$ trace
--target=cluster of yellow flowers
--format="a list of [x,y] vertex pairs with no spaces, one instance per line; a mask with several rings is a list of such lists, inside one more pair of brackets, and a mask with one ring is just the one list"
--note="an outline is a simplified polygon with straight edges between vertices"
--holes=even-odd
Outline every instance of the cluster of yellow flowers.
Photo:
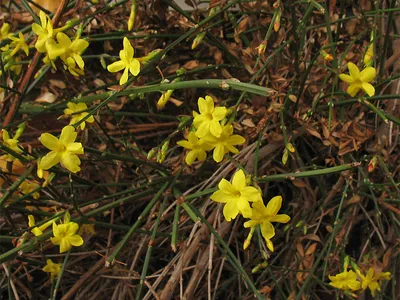
[[[0,42],[6,40],[10,40],[10,43],[6,44],[5,46],[0,48],[1,52],[1,58],[4,64],[3,68],[5,71],[10,70],[14,72],[18,75],[22,69],[21,61],[21,57],[15,57],[19,50],[22,50],[27,57],[29,54],[29,46],[26,44],[24,36],[21,31],[18,33],[18,37],[14,36],[9,32],[10,26],[8,23],[4,23],[0,29]],[[0,75],[2,74],[3,70],[0,70]]]
[[[236,218],[238,214],[242,214],[244,218],[251,219],[243,224],[245,228],[251,228],[250,234],[243,244],[245,250],[250,244],[253,233],[257,226],[260,225],[262,234],[270,251],[274,252],[274,247],[271,240],[275,235],[275,230],[271,222],[286,223],[290,221],[290,217],[285,214],[278,214],[282,204],[282,196],[273,197],[265,207],[259,187],[250,186],[248,182],[252,179],[246,177],[243,171],[239,170],[234,175],[231,183],[223,178],[218,185],[218,190],[211,195],[211,200],[221,203],[225,203],[223,210],[223,214],[227,222]],[[252,208],[249,204],[253,203]]]
[[[35,226],[35,220],[33,215],[28,215],[28,224],[31,229],[31,232],[36,236],[41,236],[46,229],[52,225],[53,233],[53,237],[49,238],[52,244],[60,247],[59,252],[63,253],[69,250],[73,247],[78,247],[83,245],[84,241],[80,234],[82,234],[77,223],[70,221],[70,214],[66,212],[62,223],[57,225],[56,222],[58,218],[52,219],[39,226]],[[61,264],[55,263],[50,259],[47,259],[47,264],[42,270],[51,274],[51,280],[57,277],[60,271]],[[91,226],[94,233],[93,225],[89,224],[84,224],[87,226]]]
[[383,272],[373,267],[370,267],[365,275],[361,271],[357,265],[353,262],[351,262],[352,267],[355,271],[352,270],[348,271],[349,257],[346,257],[344,264],[344,271],[334,276],[329,276],[330,281],[331,279],[330,285],[334,287],[342,290],[346,292],[365,291],[367,288],[370,289],[372,296],[375,297],[377,291],[380,291],[380,287],[382,283],[382,281],[391,279],[391,272]]
[[240,151],[235,146],[240,145],[245,143],[245,140],[242,136],[233,134],[233,126],[230,124],[223,124],[222,122],[226,117],[228,110],[224,107],[215,107],[213,97],[207,96],[204,98],[200,97],[198,100],[199,113],[193,111],[194,120],[193,121],[195,131],[188,134],[188,140],[182,140],[177,142],[178,145],[190,150],[187,154],[185,160],[188,165],[191,165],[196,159],[199,161],[204,161],[207,155],[206,151],[213,150],[213,159],[218,163],[222,161],[225,154],[230,152],[236,154]]
[[72,75],[77,76],[84,74],[84,62],[81,55],[89,45],[87,41],[79,38],[78,32],[73,42],[65,33],[61,32],[69,26],[67,25],[61,28],[54,29],[51,19],[41,10],[39,14],[40,17],[41,25],[34,23],[32,27],[33,32],[37,35],[37,40],[34,47],[41,53],[47,53],[43,61],[47,64],[52,64],[54,68],[55,66],[54,62],[59,56],[65,67]]
[[78,234],[79,226],[78,224],[70,220],[70,213],[66,212],[62,223],[58,225],[56,224],[57,218],[52,219],[39,226],[35,226],[35,220],[33,215],[28,215],[28,224],[31,229],[31,232],[36,236],[41,236],[48,227],[52,225],[53,232],[53,236],[50,240],[53,245],[60,245],[60,254],[69,250],[74,246],[77,247],[83,245],[83,241],[82,237]]

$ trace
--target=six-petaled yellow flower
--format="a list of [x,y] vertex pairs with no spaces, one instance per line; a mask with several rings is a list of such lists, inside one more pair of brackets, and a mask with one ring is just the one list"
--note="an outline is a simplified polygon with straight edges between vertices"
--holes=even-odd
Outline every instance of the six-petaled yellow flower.
[[215,147],[213,154],[213,159],[217,162],[221,162],[225,154],[231,152],[236,155],[240,151],[234,146],[245,143],[245,139],[239,135],[233,135],[233,126],[229,124],[222,127],[222,132],[219,138],[217,138],[213,135],[209,134],[204,137],[205,142]]
[[275,231],[274,227],[270,222],[286,223],[290,221],[290,217],[285,214],[278,214],[282,204],[282,196],[276,196],[271,199],[268,203],[266,207],[262,201],[255,202],[252,207],[251,220],[244,223],[244,227],[247,228],[255,227],[256,225],[261,224],[261,232],[263,236],[270,251],[274,252],[274,247],[271,240],[275,235]]
[[48,52],[50,49],[50,54],[51,52],[51,48],[49,48],[49,44],[54,43],[55,43],[54,39],[54,35],[61,29],[55,29],[54,31],[53,26],[50,17],[46,15],[43,11],[40,11],[39,15],[40,17],[41,25],[35,24],[37,23],[32,24],[32,29],[34,33],[38,36],[38,38],[35,44],[35,48],[41,53]]
[[221,180],[218,186],[219,190],[213,193],[210,198],[216,202],[225,203],[223,210],[224,217],[228,222],[235,218],[240,212],[244,217],[249,218],[252,212],[249,202],[262,202],[262,199],[260,191],[254,187],[248,186],[246,181],[246,177],[243,171],[239,170],[234,175],[231,183],[225,179]]
[[349,75],[345,74],[340,74],[339,77],[341,80],[349,84],[347,91],[348,94],[353,97],[358,93],[360,89],[367,93],[371,97],[375,95],[375,89],[370,82],[375,78],[376,74],[376,69],[372,67],[367,67],[363,70],[361,72],[355,64],[349,61],[348,66],[349,71]]
[[54,262],[50,259],[47,259],[47,263],[45,267],[42,270],[45,272],[50,273],[51,277],[51,280],[54,280],[57,276],[58,278],[59,272],[60,274],[62,264],[58,263],[52,263]]
[[204,142],[204,140],[198,138],[194,132],[190,132],[188,136],[188,140],[182,140],[177,142],[178,145],[185,148],[190,150],[187,154],[185,160],[185,161],[188,165],[192,165],[195,160],[202,161],[206,160],[206,151],[213,149],[213,146],[208,144],[209,143]]
[[123,43],[123,50],[121,50],[119,54],[120,60],[113,63],[107,67],[108,71],[113,73],[118,72],[124,69],[123,74],[120,79],[120,85],[125,84],[128,80],[128,72],[130,72],[133,76],[137,76],[140,72],[140,63],[137,59],[133,58],[134,54],[134,50],[129,40],[124,36]]
[[45,170],[49,169],[60,162],[61,162],[61,165],[73,173],[80,171],[80,166],[81,162],[77,154],[84,154],[84,150],[82,144],[75,142],[77,135],[73,126],[67,126],[63,128],[59,139],[51,134],[47,133],[43,133],[39,139],[42,144],[47,148],[51,150],[48,154],[41,158],[39,168]]
[[77,247],[81,246],[84,242],[81,236],[77,233],[79,229],[79,225],[74,222],[66,222],[66,223],[58,225],[55,223],[53,223],[53,233],[54,237],[51,238],[51,242],[55,245],[60,245],[60,253],[66,252],[73,247],[71,246]]
[[[49,57],[52,61],[58,57],[58,55],[67,67],[71,74],[78,76],[83,74],[84,66],[84,62],[81,55],[86,49],[90,45],[86,40],[77,38],[72,41],[70,39],[65,33],[59,32],[56,37],[58,44],[52,43],[49,44]],[[79,70],[78,69],[78,73],[75,66],[78,66]]]
[[[68,109],[67,107],[64,111],[65,116],[66,115],[71,115],[70,125],[72,125],[78,122],[84,118],[88,115],[88,112],[85,112],[88,108],[86,104],[84,103],[78,103],[76,104],[72,102],[68,102],[67,105]],[[79,125],[83,131],[86,125],[85,122],[92,123],[94,122],[94,117],[90,116],[84,121]]]
[[[10,136],[7,130],[3,129],[2,130],[2,136],[3,142],[2,140],[3,145],[9,148],[16,153],[20,154],[21,153],[24,151],[20,148],[18,138],[19,138],[19,134],[18,133],[12,138],[10,138]],[[10,161],[12,161],[16,159],[13,155],[9,154],[6,154],[2,156],[5,160]]]
[[354,291],[359,290],[361,286],[360,282],[357,279],[357,275],[354,271],[350,270],[351,271],[345,271],[334,276],[328,276],[331,281],[329,284],[334,287],[345,291],[350,291],[348,290]]
[[10,47],[13,48],[13,49],[9,55],[8,53],[8,57],[12,57],[20,50],[24,51],[24,52],[28,57],[29,53],[29,48],[25,41],[24,34],[23,36],[22,32],[19,32],[18,37],[11,36],[8,38],[12,40],[11,44],[10,42]]
[[214,102],[211,96],[206,96],[205,99],[201,97],[198,100],[198,105],[200,114],[194,111],[193,112],[194,121],[193,122],[197,129],[196,134],[199,138],[204,138],[208,133],[218,138],[222,135],[222,127],[219,122],[225,118],[227,111],[225,107],[214,107]]
[[377,296],[376,295],[376,290],[380,291],[380,282],[378,281],[386,280],[390,280],[391,276],[391,272],[375,272],[374,268],[371,267],[367,272],[365,276],[360,273],[359,274],[362,280],[361,284],[361,288],[365,291],[368,287],[369,288],[373,297]]

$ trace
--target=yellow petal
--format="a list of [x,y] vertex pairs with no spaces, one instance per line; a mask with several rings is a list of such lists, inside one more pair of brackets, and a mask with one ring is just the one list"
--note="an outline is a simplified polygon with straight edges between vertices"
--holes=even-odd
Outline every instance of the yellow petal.
[[178,145],[184,148],[189,149],[193,149],[193,148],[192,144],[185,140],[180,140],[182,141],[178,141],[177,144]]
[[71,143],[69,144],[68,144],[66,148],[70,153],[77,154],[84,154],[84,150],[82,144],[80,143]]
[[361,72],[360,76],[360,80],[363,82],[367,82],[367,83],[371,81],[375,78],[376,74],[376,69],[372,67],[367,67]]
[[358,79],[360,76],[360,72],[358,68],[354,63],[350,62],[349,61],[348,66],[347,64],[350,74],[350,76],[354,78],[354,79]]
[[347,90],[347,92],[351,97],[355,97],[355,96],[358,92],[360,89],[361,88],[359,84],[355,83],[350,85],[349,86]]
[[362,89],[371,97],[375,95],[375,88],[369,83],[363,82],[362,85]]
[[68,238],[69,243],[73,246],[78,247],[82,245],[83,245],[84,242],[81,236],[77,235],[74,235]]
[[239,213],[239,210],[237,206],[235,201],[231,201],[224,205],[223,212],[223,214],[225,218],[228,222],[236,218],[236,217]]
[[246,198],[248,202],[262,202],[262,199],[260,191],[253,187],[247,186],[248,187],[244,187],[240,192],[241,192],[241,196]]
[[60,143],[58,139],[53,135],[48,133],[44,133],[40,136],[39,140],[45,147],[51,150],[52,150],[56,149],[59,145]]
[[212,115],[214,120],[219,121],[225,118],[227,111],[225,107],[216,107],[213,112]]
[[237,206],[241,214],[246,218],[250,218],[252,214],[252,211],[249,202],[242,197],[240,197],[237,201]]
[[225,194],[229,194],[231,195],[235,193],[236,193],[236,189],[234,188],[230,182],[223,178],[219,183],[218,186],[219,190],[223,191]]
[[227,144],[232,145],[239,145],[244,144],[246,140],[242,136],[238,135],[233,135],[231,136],[226,140]]
[[216,202],[225,203],[227,203],[233,199],[232,195],[230,194],[224,193],[223,191],[219,190],[215,192],[210,196],[210,199]]
[[200,97],[199,96],[198,102],[198,106],[200,114],[204,115],[208,113],[207,104],[206,100],[204,98]]
[[60,253],[63,253],[69,250],[70,248],[71,250],[71,245],[66,238],[62,238],[60,242]]
[[59,152],[55,151],[51,151],[40,160],[39,168],[44,170],[48,170],[49,169],[61,161],[61,156]]
[[282,197],[280,196],[275,196],[269,201],[266,208],[266,212],[268,215],[269,216],[274,216],[277,214],[281,207],[282,201]]
[[274,227],[270,222],[266,221],[262,223],[261,227],[261,231],[263,236],[266,240],[270,240],[271,238],[275,236],[275,232]]
[[124,36],[123,43],[123,48],[125,52],[125,53],[127,59],[132,59],[134,55],[134,50],[129,40],[125,37]]
[[130,64],[129,69],[130,73],[134,76],[137,76],[140,72],[140,62],[136,59],[132,59],[131,63]]
[[71,143],[75,142],[75,141],[77,137],[77,133],[75,132],[75,128],[71,126],[65,126],[62,130],[59,141],[65,146],[66,146]]
[[128,70],[129,72],[128,68],[125,68],[125,69],[122,76],[121,76],[120,80],[119,84],[120,82],[120,86],[121,85],[125,84],[128,80]]
[[207,155],[205,151],[201,149],[196,150],[197,152],[197,158],[199,162],[201,162],[205,160],[206,160]]
[[240,170],[236,172],[233,177],[232,184],[233,188],[234,188],[238,191],[240,191],[244,189],[246,185],[246,178],[244,173],[243,170]]
[[340,74],[339,77],[341,80],[349,84],[355,83],[354,82],[355,80],[350,75],[344,74]]
[[213,113],[214,109],[214,101],[212,97],[208,96],[205,97],[205,98],[207,109],[207,113]]
[[202,122],[196,132],[197,137],[202,138],[204,138],[210,131],[210,122],[206,121],[205,121],[203,122]]
[[218,138],[220,137],[222,132],[222,128],[219,122],[217,121],[211,121],[209,127],[209,131],[210,129],[211,134]]
[[186,156],[185,161],[188,165],[192,165],[194,161],[195,161],[197,156],[197,152],[194,150],[192,150],[188,152]]
[[290,221],[291,217],[285,214],[279,214],[269,219],[270,223],[271,222],[286,223]]
[[253,227],[259,224],[261,224],[255,220],[250,220],[244,223],[244,227],[247,228]]
[[223,146],[221,145],[217,145],[214,150],[213,153],[213,159],[218,163],[222,161],[224,157],[225,153],[225,150]]
[[77,155],[73,154],[65,153],[61,158],[61,162],[63,166],[71,172],[74,173],[76,173],[80,171],[80,167],[79,166],[81,162]]
[[118,60],[120,61],[117,61],[107,66],[107,70],[112,73],[118,72],[125,68],[126,67],[123,61],[122,60]]
[[31,227],[35,226],[35,220],[33,215],[28,215],[28,226]]

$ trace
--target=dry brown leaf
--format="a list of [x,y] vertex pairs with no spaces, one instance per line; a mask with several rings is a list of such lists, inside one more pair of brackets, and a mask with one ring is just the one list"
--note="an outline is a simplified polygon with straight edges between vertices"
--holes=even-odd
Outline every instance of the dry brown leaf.
[[35,100],[35,102],[42,103],[53,103],[55,102],[57,98],[54,94],[47,92],[40,94]]
[[251,128],[257,127],[256,126],[251,119],[245,119],[240,123],[242,124]]
[[297,243],[297,246],[296,244],[297,251],[301,257],[304,257],[304,249],[301,243]]
[[318,242],[322,243],[321,242],[321,241],[319,237],[315,234],[308,234],[306,235],[300,239],[301,241],[306,239],[308,240],[312,240]]
[[49,79],[49,81],[51,85],[56,87],[60,89],[65,89],[66,87],[66,85],[64,81],[53,79]]
[[317,243],[312,243],[314,244],[310,245],[310,248],[309,246],[305,254],[306,256],[309,255],[313,254],[315,252],[317,245]]
[[347,202],[346,204],[348,205],[355,204],[359,203],[361,199],[362,198],[358,195],[353,195]]
[[322,138],[318,131],[312,127],[308,125],[304,125],[305,129],[312,135],[322,140]]

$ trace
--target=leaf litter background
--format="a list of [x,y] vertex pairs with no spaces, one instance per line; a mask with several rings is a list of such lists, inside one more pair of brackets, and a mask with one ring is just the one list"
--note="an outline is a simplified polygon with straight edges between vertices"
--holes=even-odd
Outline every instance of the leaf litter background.
[[[68,120],[57,120],[69,100],[82,98],[92,108],[98,107],[95,123],[80,135],[85,148],[82,171],[68,179],[68,174],[59,170],[54,181],[41,191],[41,198],[35,201],[29,197],[15,196],[1,208],[1,281],[2,297],[25,299],[165,299],[251,299],[332,299],[341,293],[329,286],[328,274],[340,273],[343,259],[348,254],[360,265],[373,265],[392,273],[393,279],[381,288],[384,299],[399,299],[399,261],[399,100],[399,7],[397,1],[381,1],[379,8],[371,1],[281,1],[281,6],[275,9],[272,1],[213,1],[208,5],[221,8],[209,21],[201,23],[208,15],[208,8],[197,9],[198,2],[186,1],[193,10],[184,12],[173,0],[138,1],[134,32],[125,31],[132,1],[100,1],[95,5],[87,1],[60,1],[68,4],[61,15],[60,25],[72,18],[81,19],[85,27],[82,35],[91,43],[84,55],[85,75],[76,79],[58,65],[58,71],[46,70],[38,80],[22,81],[23,74],[33,68],[33,75],[42,65],[24,65],[22,76],[5,78],[17,90],[24,83],[29,87],[8,128],[14,130],[19,121],[27,122],[27,128],[20,140],[25,149],[39,154],[43,149],[37,139],[43,131],[58,134]],[[284,198],[282,211],[293,218],[287,226],[278,226],[274,241],[276,252],[268,253],[261,236],[256,233],[248,250],[241,250],[248,231],[243,228],[243,217],[228,223],[223,220],[221,207],[208,198],[222,178],[230,178],[238,164],[257,177],[265,202],[278,194]],[[197,109],[197,98],[212,95],[219,105],[231,107],[236,111],[235,130],[248,140],[239,153],[217,165],[211,159],[191,167],[184,165],[184,151],[175,145],[190,124],[185,116]],[[69,208],[73,219],[81,223],[94,223],[96,235],[85,237],[85,244],[65,258],[45,239],[39,244],[32,239],[16,249],[15,242],[27,228],[27,215],[33,213],[37,218],[48,217]],[[115,75],[102,68],[102,60],[110,64],[121,48],[123,36],[130,37],[136,56],[143,56],[155,49],[163,49],[165,56],[144,68],[128,92],[104,103],[109,91],[120,91]],[[338,74],[346,71],[346,62],[361,63],[372,30],[376,30],[376,95],[364,103],[345,94],[346,86],[338,80]],[[179,80],[192,83],[175,90],[164,110],[157,111],[156,103],[166,86],[153,88],[148,92],[138,93],[133,89],[176,79],[179,67],[187,71]],[[12,24],[13,29],[27,28],[33,21],[29,13],[14,6],[10,12],[3,0],[1,19]],[[42,270],[46,257],[65,264],[65,270],[56,293],[50,296],[51,281]],[[21,98],[8,90],[0,103],[2,121],[10,112],[10,107]],[[265,88],[262,94],[229,88],[231,78]],[[168,139],[170,143],[165,161],[161,164],[146,158],[151,149],[158,150]],[[286,164],[282,164],[282,156],[287,141],[296,147]],[[197,49],[191,50],[192,40],[202,29],[208,32]],[[3,173],[2,196],[15,179],[11,174]],[[221,79],[211,89],[199,84],[202,79]],[[321,48],[333,55],[334,61],[326,61],[320,54]],[[368,172],[368,164],[375,155],[378,162],[374,171]],[[257,46],[265,45],[265,53],[259,55]],[[281,10],[280,24],[275,23]]]

